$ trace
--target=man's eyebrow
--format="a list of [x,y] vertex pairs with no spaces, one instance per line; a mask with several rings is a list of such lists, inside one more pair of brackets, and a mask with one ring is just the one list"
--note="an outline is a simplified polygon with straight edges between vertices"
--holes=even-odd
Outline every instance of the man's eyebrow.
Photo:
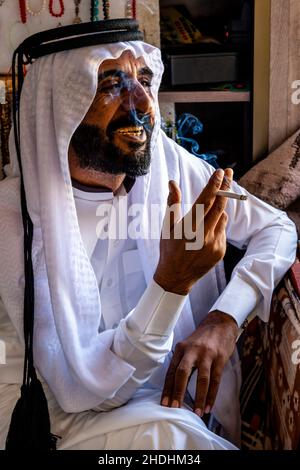
[[115,77],[113,76],[119,77],[125,73],[120,70],[121,69],[110,69],[112,70],[107,70],[98,74],[98,81],[100,81],[108,77]]
[[139,68],[138,75],[147,75],[152,79],[154,75],[154,74],[150,68],[146,66],[144,67],[140,69]]
[[[126,75],[126,73],[119,69],[111,69],[105,71],[98,74],[98,80],[99,82],[104,79],[108,77],[119,77],[123,75]],[[138,70],[138,75],[146,75],[152,79],[154,75],[152,71],[149,67],[145,66]]]

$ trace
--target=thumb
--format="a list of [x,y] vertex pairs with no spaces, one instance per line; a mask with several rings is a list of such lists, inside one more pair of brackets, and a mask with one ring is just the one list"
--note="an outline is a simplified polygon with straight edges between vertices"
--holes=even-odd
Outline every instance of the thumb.
[[182,218],[181,211],[181,191],[178,185],[175,181],[171,180],[169,182],[169,193],[167,203],[167,207],[164,222],[165,229],[167,230],[167,228],[172,229],[176,223]]
[[176,181],[172,180],[170,180],[169,183],[169,192],[168,199],[167,203],[170,208],[173,204],[180,204],[181,202],[181,191]]

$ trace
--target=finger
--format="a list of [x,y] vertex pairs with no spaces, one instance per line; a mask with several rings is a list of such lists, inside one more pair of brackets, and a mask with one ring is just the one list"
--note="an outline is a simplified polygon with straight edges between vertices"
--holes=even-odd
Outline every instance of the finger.
[[207,395],[206,400],[204,411],[204,413],[208,414],[211,410],[214,404],[216,398],[220,383],[222,371],[224,366],[222,363],[218,362],[212,366],[211,371],[211,376]]
[[163,391],[161,397],[161,405],[164,406],[170,406],[171,402],[172,392],[177,368],[181,360],[182,356],[183,355],[177,354],[175,353],[170,363],[166,376]]
[[215,201],[218,190],[220,189],[223,181],[224,171],[218,168],[211,177],[208,183],[199,196],[196,200],[190,211],[186,215],[183,220],[184,225],[192,222],[192,231],[196,232],[200,225],[203,221],[202,219],[198,221],[197,218],[197,205],[204,204],[204,216],[208,213],[212,206]]
[[208,233],[215,233],[215,235],[220,234],[225,230],[227,222],[228,222],[228,216],[226,212],[225,213],[223,204],[218,202],[214,208],[207,216],[205,219],[204,224],[204,237],[206,237]]
[[[210,231],[214,230],[219,221],[221,216],[225,209],[227,204],[228,198],[220,196],[218,196],[215,200],[205,219],[204,224],[204,236]],[[231,186],[233,175],[233,170],[229,168],[224,171],[224,176],[221,187],[222,190],[229,190]]]
[[221,190],[225,190],[227,191],[231,189],[231,185],[233,180],[233,170],[230,168],[226,168],[224,171],[224,176],[223,181],[221,186]]
[[179,364],[176,370],[174,385],[172,393],[171,403],[171,407],[177,408],[182,406],[189,379],[193,369],[194,362],[185,360],[184,357]]
[[209,387],[210,376],[211,362],[207,362],[202,364],[198,369],[197,383],[196,388],[196,394],[194,406],[194,411],[199,417],[203,416],[206,400],[207,395]]
[[169,192],[168,201],[168,206],[171,206],[172,204],[181,203],[181,191],[176,181],[172,180],[170,180],[169,183]]
[[226,212],[223,212],[220,218],[218,223],[215,228],[213,233],[214,241],[214,246],[217,251],[215,252],[217,255],[219,260],[223,259],[225,255],[227,248],[226,226],[228,220],[228,216]]
[[196,203],[205,205],[205,215],[214,202],[217,193],[221,188],[223,182],[224,176],[225,175],[224,170],[220,169],[219,169],[214,172],[209,181],[195,202],[196,205]]
[[171,213],[171,226],[173,226],[180,220],[182,216],[181,211],[181,191],[178,185],[175,181],[171,180],[169,182],[169,194],[167,203],[169,208],[173,209]]
[[170,238],[170,234],[175,224],[182,218],[181,207],[181,191],[178,185],[175,181],[171,180],[169,182],[169,191],[166,211],[162,227],[162,238]]
[[218,237],[220,240],[220,242],[225,241],[225,240],[222,240],[224,236],[226,240],[226,227],[228,222],[228,216],[226,212],[223,212],[218,222],[215,227],[211,227],[214,231],[215,237]]
[[[222,184],[220,189],[222,190],[229,191],[231,188],[232,183],[233,179],[233,170],[230,168],[226,168],[224,171],[224,176]],[[228,201],[228,197],[218,196],[215,202],[222,200],[220,201],[222,201],[224,205],[224,209],[225,209]]]

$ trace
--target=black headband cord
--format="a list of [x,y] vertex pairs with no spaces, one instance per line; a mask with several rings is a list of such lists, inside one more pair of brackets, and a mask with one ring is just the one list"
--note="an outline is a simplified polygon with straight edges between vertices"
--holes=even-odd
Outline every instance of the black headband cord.
[[27,209],[26,196],[23,176],[20,139],[20,115],[19,111],[20,99],[24,76],[23,73],[24,65],[30,63],[42,56],[62,51],[101,44],[114,43],[124,41],[143,40],[143,35],[138,29],[138,23],[132,19],[117,19],[78,24],[63,27],[38,33],[26,39],[14,52],[12,64],[14,140],[20,172],[20,189],[21,209],[24,234],[24,272],[25,276],[23,319],[25,351],[24,359],[23,382],[21,388],[21,395],[13,411],[9,430],[6,441],[6,450],[55,450],[58,436],[51,434],[50,427],[50,421],[47,400],[41,384],[36,373],[33,356],[34,310],[34,276],[32,258],[33,224]]

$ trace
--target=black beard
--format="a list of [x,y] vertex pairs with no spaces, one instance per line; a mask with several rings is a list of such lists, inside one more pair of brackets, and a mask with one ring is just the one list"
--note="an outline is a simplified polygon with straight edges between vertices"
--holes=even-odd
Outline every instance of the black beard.
[[[99,128],[95,125],[87,124],[80,124],[74,133],[71,140],[71,144],[78,158],[79,164],[82,169],[91,169],[97,171],[116,175],[119,174],[125,174],[131,177],[141,176],[147,174],[150,166],[151,158],[150,148],[152,129],[150,126],[144,126],[147,137],[146,144],[142,147],[138,144],[132,142],[130,146],[132,150],[128,153],[123,152],[120,148],[113,144],[112,140],[112,131],[118,127],[122,127],[123,121],[114,124],[114,129],[108,129],[108,136]],[[127,120],[125,125],[129,125]]]

